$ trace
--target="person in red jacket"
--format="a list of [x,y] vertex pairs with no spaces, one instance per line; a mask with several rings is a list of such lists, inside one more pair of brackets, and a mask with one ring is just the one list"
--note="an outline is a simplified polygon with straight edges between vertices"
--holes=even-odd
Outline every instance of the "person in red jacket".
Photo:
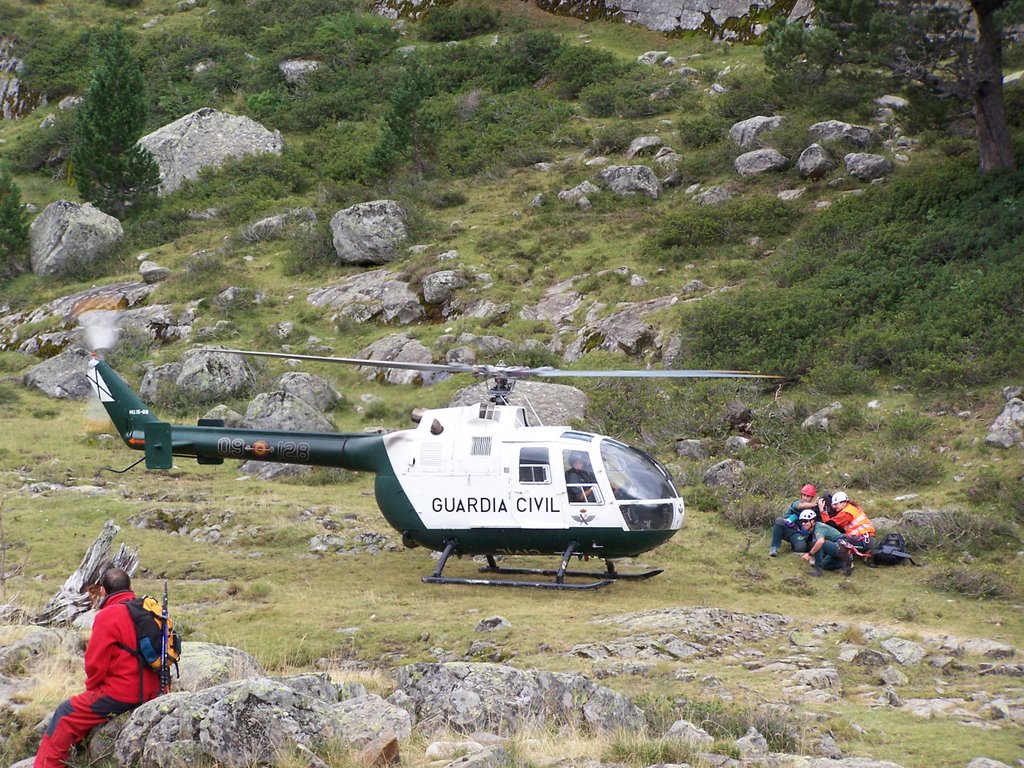
[[137,642],[133,621],[124,603],[135,598],[128,575],[124,570],[113,568],[106,571],[100,581],[99,594],[101,599],[85,654],[86,690],[59,704],[52,716],[34,760],[34,768],[59,768],[65,765],[71,748],[85,739],[92,730],[117,715],[135,708],[159,694],[159,676],[155,671],[141,667],[137,657],[121,646],[134,648]]

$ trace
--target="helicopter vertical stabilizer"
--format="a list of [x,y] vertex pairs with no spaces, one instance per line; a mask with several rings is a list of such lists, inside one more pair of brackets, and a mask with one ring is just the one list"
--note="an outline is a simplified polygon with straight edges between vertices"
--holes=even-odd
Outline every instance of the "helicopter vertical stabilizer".
[[87,375],[96,396],[105,409],[121,438],[131,447],[142,447],[147,424],[159,423],[159,419],[128,385],[121,379],[105,361],[93,357]]

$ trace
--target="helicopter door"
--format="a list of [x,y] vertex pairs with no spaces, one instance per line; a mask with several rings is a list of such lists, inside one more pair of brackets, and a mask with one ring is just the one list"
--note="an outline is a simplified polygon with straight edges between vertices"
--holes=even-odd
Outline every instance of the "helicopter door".
[[565,450],[563,458],[567,498],[570,506],[598,506],[603,504],[602,494],[594,472],[589,453],[581,450]]
[[513,446],[513,473],[510,478],[511,488],[511,498],[518,525],[533,528],[560,528],[564,526],[562,505],[556,495],[552,477],[549,448],[540,446]]

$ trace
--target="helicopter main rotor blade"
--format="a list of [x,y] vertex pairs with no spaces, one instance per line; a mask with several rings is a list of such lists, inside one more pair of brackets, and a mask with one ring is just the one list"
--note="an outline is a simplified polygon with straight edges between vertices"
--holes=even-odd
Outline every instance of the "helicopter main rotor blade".
[[746,371],[698,369],[594,370],[568,370],[549,367],[535,367],[455,363],[442,364],[379,360],[355,358],[217,348],[205,348],[205,351],[230,353],[242,355],[347,364],[368,367],[441,373],[465,373],[483,377],[492,377],[500,379],[549,378],[755,378],[779,379],[783,377]]
[[347,364],[369,367],[442,373],[477,373],[476,367],[458,363],[444,364],[422,363],[325,356],[291,353],[282,353],[216,348],[205,348],[205,351],[230,353],[243,355]]
[[631,370],[566,370],[538,368],[530,370],[529,375],[541,377],[622,378],[760,378],[777,379],[781,376],[742,371],[691,369],[652,369],[629,371]]

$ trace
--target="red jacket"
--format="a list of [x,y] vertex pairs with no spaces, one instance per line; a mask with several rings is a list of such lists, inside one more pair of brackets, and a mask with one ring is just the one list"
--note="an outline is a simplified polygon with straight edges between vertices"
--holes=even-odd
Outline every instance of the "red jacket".
[[86,690],[97,691],[118,701],[128,703],[140,702],[140,675],[142,675],[142,701],[153,699],[159,694],[159,677],[154,670],[141,667],[138,658],[117,645],[121,643],[131,648],[136,647],[136,636],[133,621],[124,603],[135,598],[135,594],[129,590],[111,594],[106,597],[95,617],[91,635],[85,653]]

